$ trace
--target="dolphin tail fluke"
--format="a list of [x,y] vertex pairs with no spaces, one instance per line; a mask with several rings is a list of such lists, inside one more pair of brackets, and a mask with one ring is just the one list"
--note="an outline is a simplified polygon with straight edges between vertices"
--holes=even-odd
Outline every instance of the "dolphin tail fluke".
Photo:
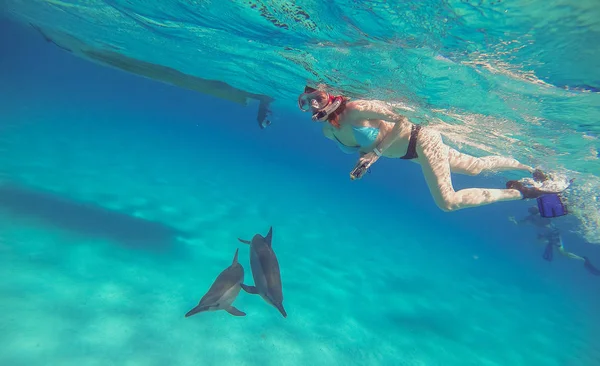
[[250,245],[251,243],[251,241],[245,240],[238,238],[239,241],[243,243],[248,244]]
[[234,264],[238,263],[238,255],[239,249],[236,249],[236,250],[232,263],[232,265],[236,265]]
[[245,291],[250,294],[258,294],[258,291],[256,287],[254,286],[249,286],[244,284],[240,284],[242,288]]
[[230,314],[236,316],[246,316],[246,313],[243,312],[233,306],[229,306],[229,307],[223,309],[226,311]]
[[282,304],[281,303],[279,304],[274,304],[274,305],[277,309],[283,316],[285,319],[287,316],[287,314]]
[[204,306],[198,305],[192,309],[187,313],[185,315],[186,318],[201,312],[206,310],[206,307]]

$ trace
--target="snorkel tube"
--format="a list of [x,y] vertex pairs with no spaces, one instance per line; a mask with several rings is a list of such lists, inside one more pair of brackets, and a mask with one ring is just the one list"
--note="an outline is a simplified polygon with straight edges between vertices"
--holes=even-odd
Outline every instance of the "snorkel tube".
[[312,118],[314,120],[322,121],[327,120],[330,115],[338,109],[343,101],[343,98],[339,96],[335,97],[329,97],[333,99],[332,100],[326,107],[320,110],[315,113],[313,113]]

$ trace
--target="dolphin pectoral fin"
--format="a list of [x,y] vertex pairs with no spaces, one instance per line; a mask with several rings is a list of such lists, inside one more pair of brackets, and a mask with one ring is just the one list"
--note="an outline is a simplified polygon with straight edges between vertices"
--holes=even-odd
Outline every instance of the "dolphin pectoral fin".
[[232,263],[232,265],[236,265],[234,264],[238,263],[238,255],[239,249],[236,249],[236,250]]
[[252,294],[258,294],[257,288],[254,286],[249,286],[244,284],[240,284],[243,290],[244,289],[247,293]]
[[223,309],[232,315],[237,316],[246,316],[246,313],[243,312],[233,306],[229,306],[229,307]]
[[239,241],[243,243],[248,244],[250,245],[251,243],[251,241],[245,240],[238,238]]
[[272,227],[270,227],[269,231],[266,237],[265,238],[266,243],[271,247],[272,245]]

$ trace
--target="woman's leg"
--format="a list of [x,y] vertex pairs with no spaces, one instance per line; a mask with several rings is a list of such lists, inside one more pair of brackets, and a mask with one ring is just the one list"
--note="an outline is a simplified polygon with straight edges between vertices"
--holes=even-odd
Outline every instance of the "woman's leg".
[[584,258],[573,253],[569,252],[566,251],[563,246],[560,246],[559,248],[559,252],[563,255],[569,258],[579,260],[584,260]]
[[529,172],[534,172],[533,168],[521,163],[515,159],[499,156],[489,156],[477,158],[457,151],[449,147],[449,160],[451,171],[455,173],[469,175],[473,176],[485,171],[497,172],[511,170],[521,170]]
[[450,148],[443,143],[440,133],[436,131],[424,128],[420,132],[417,144],[417,152],[422,170],[435,203],[444,211],[453,211],[470,207],[475,207],[502,201],[518,200],[523,198],[520,192],[514,189],[492,189],[472,188],[455,191],[452,185],[451,177],[450,156]]

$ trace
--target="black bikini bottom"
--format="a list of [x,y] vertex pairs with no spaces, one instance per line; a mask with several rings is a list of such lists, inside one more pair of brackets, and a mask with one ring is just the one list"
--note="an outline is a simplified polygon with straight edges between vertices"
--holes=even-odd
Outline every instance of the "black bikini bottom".
[[399,159],[403,159],[410,160],[417,158],[418,156],[416,150],[416,145],[419,132],[422,126],[420,125],[416,125],[416,124],[412,126],[411,133],[409,141],[409,143],[406,154]]

